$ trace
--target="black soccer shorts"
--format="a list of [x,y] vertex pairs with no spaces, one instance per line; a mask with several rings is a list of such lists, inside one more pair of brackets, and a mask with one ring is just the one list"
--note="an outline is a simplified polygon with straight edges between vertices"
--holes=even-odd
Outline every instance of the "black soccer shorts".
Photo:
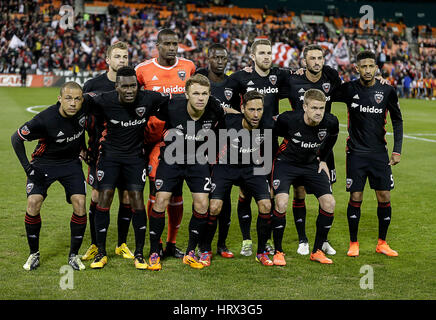
[[118,158],[107,157],[103,156],[98,161],[97,166],[96,177],[99,191],[104,190],[113,190],[117,187],[123,190],[134,191],[143,191],[146,179],[146,171],[144,159],[138,156],[127,157],[125,158],[118,157]]
[[42,195],[45,199],[47,196],[47,190],[55,181],[59,181],[64,188],[67,202],[71,204],[71,195],[80,194],[86,195],[86,183],[80,160],[75,160],[64,164],[40,164],[37,162],[32,163],[32,165],[38,168],[43,172],[47,174],[46,180],[42,183],[34,181],[31,179],[27,178],[26,190],[27,196],[38,194]]
[[328,176],[324,171],[318,172],[319,164],[315,163],[300,165],[294,164],[280,158],[278,158],[274,161],[272,173],[272,189],[275,195],[281,193],[285,193],[289,194],[290,187],[295,181],[299,181],[305,188],[308,194],[313,194],[318,198],[326,194],[332,194],[332,188]]
[[175,192],[183,181],[186,181],[189,188],[192,193],[210,193],[212,185],[210,174],[209,164],[195,164],[191,165],[185,164],[168,164],[162,160],[159,163],[156,174],[155,184],[156,192]]
[[374,190],[389,191],[394,188],[394,182],[391,167],[389,164],[389,157],[386,152],[380,153],[365,153],[347,152],[346,159],[346,191],[351,192],[363,192],[368,177],[370,188]]
[[250,194],[255,198],[256,202],[262,200],[271,198],[269,183],[267,176],[263,175],[253,175],[253,166],[239,166],[224,164],[218,164],[213,166],[212,175],[212,187],[211,198],[214,199],[224,200],[229,192],[230,192],[233,185],[240,186],[243,190],[244,194]]

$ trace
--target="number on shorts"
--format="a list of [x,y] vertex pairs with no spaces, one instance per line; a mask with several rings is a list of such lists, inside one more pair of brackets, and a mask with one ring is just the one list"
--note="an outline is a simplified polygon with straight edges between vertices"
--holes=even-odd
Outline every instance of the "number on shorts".
[[143,169],[142,177],[142,181],[145,182],[146,180],[146,169]]
[[210,192],[211,190],[212,185],[211,178],[209,177],[207,177],[205,178],[206,182],[204,186],[204,191]]
[[393,176],[391,173],[390,178],[392,183],[391,184],[391,188],[394,188],[394,181]]

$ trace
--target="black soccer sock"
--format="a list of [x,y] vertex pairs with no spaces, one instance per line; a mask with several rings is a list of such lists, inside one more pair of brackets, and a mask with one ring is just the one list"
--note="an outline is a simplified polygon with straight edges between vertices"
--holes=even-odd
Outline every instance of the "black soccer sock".
[[206,228],[208,220],[208,213],[206,212],[205,214],[201,214],[192,209],[192,214],[189,225],[189,238],[186,253],[187,254],[196,248],[205,231],[206,231]]
[[149,226],[150,232],[149,230],[150,238],[150,254],[155,253],[159,253],[160,251],[160,241],[162,233],[164,229],[165,223],[165,211],[161,212],[157,212],[152,208],[150,213],[149,220]]
[[305,230],[306,216],[306,212],[305,199],[294,199],[293,202],[293,206],[292,206],[295,225],[298,234],[299,242],[308,242],[308,241]]
[[349,230],[350,240],[352,242],[357,242],[357,239],[359,223],[361,215],[361,207],[362,201],[354,201],[350,199],[348,204],[347,211],[347,217]]
[[222,247],[226,245],[226,239],[227,239],[231,221],[231,206],[232,208],[231,201],[230,194],[226,195],[224,199],[223,206],[219,215],[218,216],[218,234],[217,245],[218,247]]
[[387,231],[391,221],[391,215],[392,211],[391,204],[390,202],[378,202],[377,214],[379,223],[379,239],[384,240],[386,240]]
[[286,226],[286,211],[282,213],[279,212],[274,209],[273,208],[273,212],[271,220],[271,225],[272,231],[275,250],[276,252],[278,251],[283,252],[282,246],[282,242],[284,233]]
[[33,216],[29,215],[26,211],[25,218],[25,228],[29,247],[30,251],[30,254],[36,253],[39,249],[39,238],[41,227],[41,218],[40,214]]
[[131,210],[132,212],[132,225],[134,230],[135,238],[135,250],[134,255],[141,254],[142,256],[145,243],[146,230],[147,226],[147,217],[145,209],[141,209],[143,210]]
[[271,213],[267,213],[267,214],[259,212],[256,226],[258,239],[257,254],[262,253],[266,251],[266,243],[270,237],[271,235]]
[[110,221],[110,209],[108,208],[102,208],[98,205],[96,206],[95,217],[96,242],[96,244],[98,248],[98,252],[104,254],[102,255],[106,255],[106,244],[107,232],[109,227]]
[[95,221],[95,213],[97,204],[98,203],[91,200],[88,213],[89,217],[89,223],[91,239],[91,246],[92,244],[96,245],[96,240]]
[[130,225],[130,222],[132,218],[132,209],[130,205],[128,204],[120,203],[118,213],[117,223],[118,235],[118,247],[122,244],[127,242],[127,238]]
[[251,239],[251,235],[250,232],[252,219],[251,206],[251,196],[246,196],[245,198],[239,197],[238,205],[237,208],[238,218],[243,240]]
[[73,211],[70,222],[71,239],[70,246],[70,250],[69,255],[73,254],[77,255],[80,248],[82,244],[84,235],[86,230],[87,220],[87,216],[85,215],[82,216],[76,215]]
[[315,241],[312,252],[315,253],[317,250],[321,250],[322,248],[323,243],[327,240],[328,233],[332,225],[334,218],[334,213],[330,213],[323,210],[323,209],[319,208],[319,213],[316,222],[316,232]]
[[207,251],[210,252],[212,251],[212,242],[216,232],[217,226],[217,222],[218,216],[209,214],[207,219],[207,223],[204,233],[203,231],[202,244],[200,250],[203,252]]

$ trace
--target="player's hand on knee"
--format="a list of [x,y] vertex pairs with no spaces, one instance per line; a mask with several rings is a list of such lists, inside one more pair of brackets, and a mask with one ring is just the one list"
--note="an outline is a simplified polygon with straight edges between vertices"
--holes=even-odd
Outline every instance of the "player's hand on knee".
[[33,181],[37,183],[44,183],[47,176],[47,174],[45,173],[40,169],[30,164],[29,166],[25,168],[25,171],[28,178]]
[[321,161],[320,160],[319,166],[318,173],[321,173],[321,171],[324,171],[327,175],[330,181],[330,175],[328,167],[326,163],[327,162]]

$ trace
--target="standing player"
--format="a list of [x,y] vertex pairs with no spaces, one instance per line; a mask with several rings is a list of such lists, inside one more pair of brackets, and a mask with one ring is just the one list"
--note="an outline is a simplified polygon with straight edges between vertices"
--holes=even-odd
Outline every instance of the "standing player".
[[[199,69],[196,73],[206,76],[210,80],[211,88],[211,95],[219,100],[223,108],[230,108],[239,109],[241,98],[236,94],[234,95],[232,89],[227,87],[228,79],[229,78],[225,73],[228,60],[228,53],[226,48],[221,44],[212,44],[208,49],[208,68]],[[218,216],[218,225],[217,254],[219,254],[225,258],[233,258],[234,254],[226,247],[226,240],[230,226],[231,214],[231,196],[230,191],[226,194],[220,214]],[[209,217],[209,221],[208,225],[211,229],[211,233],[215,234],[216,222],[216,216],[211,214]],[[210,249],[204,248],[202,243],[200,245],[200,251],[210,251]]]
[[[139,84],[145,89],[173,95],[171,96],[183,95],[185,91],[185,83],[195,71],[195,64],[191,61],[177,56],[178,45],[179,41],[177,34],[170,29],[162,29],[157,36],[157,41],[158,57],[146,61],[140,64],[135,68]],[[164,122],[152,116],[149,121],[146,128],[146,144],[151,146],[148,162],[149,167],[148,172],[150,187],[150,193],[147,208],[148,214],[152,213],[151,208],[155,200],[155,192],[154,185],[160,149],[160,145],[163,135]],[[183,202],[182,191],[183,185],[180,185],[174,192],[173,196],[169,202],[168,211],[168,230],[166,248],[164,252],[164,256],[173,256],[181,259],[184,255],[182,251],[176,247],[176,239],[183,215]]]
[[[27,270],[32,270],[38,267],[40,263],[39,241],[41,226],[40,211],[48,189],[53,182],[58,181],[64,186],[67,202],[72,204],[73,212],[70,223],[71,241],[68,263],[75,270],[82,270],[86,268],[79,258],[78,254],[86,228],[86,184],[78,154],[86,147],[84,137],[86,117],[82,108],[83,96],[82,88],[76,82],[68,82],[61,86],[58,103],[49,107],[19,128],[12,136],[11,141],[16,154],[27,175],[27,206],[25,218],[25,227],[30,250],[30,254],[23,268]],[[29,141],[39,139],[38,143],[32,155],[32,161],[28,161],[23,141]]]
[[[283,69],[272,67],[272,47],[270,41],[265,39],[255,40],[251,46],[250,51],[250,57],[254,63],[254,72],[248,72],[245,70],[238,71],[230,75],[227,85],[232,91],[232,95],[243,96],[247,91],[256,90],[264,95],[264,120],[273,122],[273,116],[279,115],[279,88],[287,86],[289,75],[289,71]],[[252,218],[251,213],[251,196],[240,193],[238,204],[238,215],[243,239],[241,251],[241,255],[248,256],[252,255],[252,242],[250,232]],[[273,137],[273,155],[278,150],[278,142],[277,137]]]
[[185,99],[171,99],[167,106],[163,106],[156,115],[165,121],[165,125],[169,130],[160,154],[160,162],[157,170],[155,183],[156,191],[156,201],[150,215],[150,250],[149,269],[158,271],[162,268],[159,256],[159,240],[165,226],[165,209],[169,202],[173,192],[185,180],[191,192],[193,201],[192,214],[189,226],[189,242],[182,262],[193,268],[203,268],[203,264],[199,262],[195,254],[195,249],[202,238],[207,224],[209,201],[209,193],[211,189],[211,183],[209,163],[202,164],[197,161],[196,152],[199,146],[207,140],[207,131],[216,129],[219,123],[224,119],[225,111],[220,106],[219,101],[210,96],[210,82],[205,76],[198,74],[191,77],[186,84]]
[[[361,212],[360,208],[363,200],[363,193],[367,177],[371,188],[375,190],[378,203],[377,213],[379,224],[378,241],[376,252],[391,256],[398,256],[397,252],[391,249],[386,242],[386,237],[391,218],[390,190],[394,188],[394,183],[391,166],[398,164],[401,159],[401,154],[403,131],[403,122],[397,95],[393,87],[383,85],[374,77],[377,69],[375,54],[370,51],[361,51],[356,58],[356,70],[360,75],[360,79],[343,84],[339,93],[340,99],[347,104],[348,114],[348,130],[346,167],[347,171],[346,190],[350,193],[350,197],[347,212],[350,236],[350,245],[347,255],[354,257],[359,256],[359,243],[357,239],[358,228]],[[394,145],[390,160],[387,152],[387,143],[385,139],[386,132],[385,128],[387,113],[389,111],[392,122],[394,137]]]
[[285,217],[289,199],[289,188],[298,178],[309,193],[313,193],[319,201],[319,212],[316,224],[316,237],[310,259],[322,263],[332,264],[332,260],[327,258],[321,250],[333,222],[335,203],[332,193],[328,168],[326,161],[336,142],[339,129],[338,119],[333,115],[325,112],[326,97],[323,92],[317,89],[308,89],[304,95],[303,112],[286,111],[278,116],[276,124],[277,135],[285,137],[274,162],[271,181],[275,197],[275,207],[273,211],[272,224],[274,243],[276,250],[275,261],[276,255],[284,260],[282,246],[282,240],[285,227],[277,228],[285,225]]
[[[313,88],[323,91],[326,96],[326,101],[325,112],[330,114],[332,102],[332,94],[340,88],[341,80],[337,71],[327,66],[324,66],[325,61],[322,47],[314,44],[305,47],[303,51],[303,57],[306,67],[304,74],[291,74],[289,80],[288,87],[285,88],[283,97],[288,97],[294,111],[302,111],[304,102],[304,93],[309,89]],[[299,245],[296,253],[303,255],[307,255],[310,253],[308,241],[305,230],[306,212],[305,199],[306,193],[304,188],[298,180],[294,183],[293,216],[299,239]],[[332,184],[336,182],[336,172],[333,152],[332,151],[326,161],[330,172],[330,178]],[[327,240],[322,246],[322,250],[328,254],[333,255],[337,252],[331,246]]]
[[135,257],[134,261],[136,269],[147,269],[147,264],[143,257],[147,220],[143,197],[143,189],[145,184],[146,174],[145,164],[143,155],[144,129],[150,113],[162,103],[166,103],[169,98],[159,93],[148,91],[138,91],[138,87],[135,70],[130,67],[123,67],[117,70],[115,86],[116,90],[97,94],[91,92],[86,95],[86,101],[98,118],[104,118],[104,130],[100,139],[99,158],[97,162],[97,175],[99,196],[96,208],[95,219],[96,236],[98,252],[90,268],[103,268],[107,262],[106,247],[106,240],[110,219],[109,211],[113,198],[115,186],[121,185],[123,189],[128,191],[132,210],[132,223],[135,235]]
[[[90,260],[94,258],[98,251],[96,244],[95,223],[95,212],[98,201],[98,195],[96,173],[96,164],[98,156],[99,140],[104,129],[101,121],[91,114],[88,118],[87,124],[88,138],[88,152],[89,156],[88,177],[88,184],[92,186],[91,200],[89,208],[89,218],[91,238],[91,245],[82,257],[82,260]],[[84,85],[83,89],[84,93],[93,92],[95,93],[111,91],[115,90],[116,72],[120,68],[128,65],[128,46],[123,42],[118,42],[107,48],[106,61],[108,68],[107,72],[87,81]],[[127,191],[118,188],[119,201],[118,218],[117,222],[118,232],[118,244],[115,249],[115,253],[129,259],[133,259],[135,257],[126,245],[132,214]]]
[[[264,126],[263,116],[263,94],[253,90],[246,93],[243,97],[243,103],[241,107],[241,114],[232,114],[226,115],[225,122],[225,128],[228,130],[236,130],[237,136],[229,134],[227,143],[224,148],[219,153],[219,163],[213,166],[212,177],[212,182],[215,187],[211,192],[210,209],[210,215],[215,216],[219,215],[222,209],[225,198],[231,190],[233,185],[237,185],[241,186],[255,198],[259,212],[257,222],[258,245],[257,250],[256,260],[264,265],[270,266],[274,264],[269,258],[266,249],[266,243],[271,234],[271,193],[267,176],[255,174],[256,168],[261,165],[256,157],[267,152],[271,152],[271,150],[264,150],[265,129],[273,129]],[[211,256],[210,251],[202,252],[200,260],[205,266],[209,266],[211,261]],[[208,250],[210,250],[212,241],[214,235],[214,231],[207,235],[208,239]],[[232,153],[237,153],[237,163],[232,163]],[[248,135],[249,141],[244,140],[244,132]],[[247,164],[243,159],[248,156],[249,160]]]

